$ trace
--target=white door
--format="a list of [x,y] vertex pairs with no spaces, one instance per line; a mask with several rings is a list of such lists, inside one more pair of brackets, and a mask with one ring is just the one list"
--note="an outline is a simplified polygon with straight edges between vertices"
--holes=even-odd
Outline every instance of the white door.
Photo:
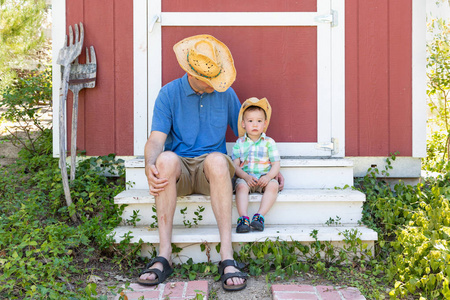
[[[196,12],[162,11],[163,0],[134,0],[134,155],[142,155],[145,142],[150,132],[154,103],[160,89],[164,82],[163,74],[169,72],[173,66],[165,66],[163,57],[164,41],[177,33],[169,28],[185,28],[183,32],[189,33],[185,37],[196,34],[200,26],[205,33],[218,28],[223,31],[233,30],[234,38],[238,39],[237,27],[242,28],[242,32],[248,32],[248,28],[258,28],[258,31],[276,27],[313,29],[314,34],[313,40],[316,53],[309,63],[314,67],[313,78],[314,84],[310,84],[312,97],[304,100],[299,94],[299,101],[304,101],[305,105],[291,98],[294,104],[284,104],[286,100],[280,99],[278,105],[271,104],[274,110],[269,131],[273,128],[274,138],[277,142],[282,156],[332,157],[344,157],[345,129],[345,77],[344,0],[316,0],[316,11],[264,12]],[[239,95],[239,87],[235,85],[243,81],[239,76],[247,71],[240,72],[238,63],[239,51],[247,46],[243,40],[240,45],[233,48],[226,42],[233,54],[238,72],[237,80],[233,87]],[[300,84],[293,75],[283,79],[283,90],[293,89]],[[280,55],[290,54],[293,58],[300,49],[290,46],[289,40],[279,51]],[[301,118],[311,117],[312,126],[300,126],[294,129],[290,124],[299,121],[295,119],[297,115]],[[294,63],[283,68],[308,69]],[[305,138],[295,137],[296,131],[304,131]],[[269,87],[268,93],[272,92],[276,95],[277,86]],[[303,106],[312,107],[310,112],[304,111]],[[269,41],[260,47],[272,47]],[[279,69],[277,73],[283,76],[284,70]],[[280,114],[279,118],[274,120],[278,110]],[[291,111],[299,103],[296,112]],[[228,143],[229,147],[234,143]]]

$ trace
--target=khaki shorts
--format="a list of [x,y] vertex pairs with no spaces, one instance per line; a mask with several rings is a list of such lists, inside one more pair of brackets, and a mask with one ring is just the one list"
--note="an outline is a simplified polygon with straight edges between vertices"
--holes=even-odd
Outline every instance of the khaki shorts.
[[[250,187],[249,187],[247,183],[244,179],[240,178],[237,178],[236,180],[235,187],[235,191],[238,184],[242,184],[246,185],[249,189],[249,193],[264,193],[265,189],[265,187],[258,186]],[[277,183],[278,185],[278,181],[276,179],[272,179],[268,182],[272,182],[273,181]]]
[[[191,158],[183,157],[179,157],[181,162],[181,169],[182,169],[180,177],[177,182],[177,196],[183,196],[193,194],[197,194],[210,195],[210,185],[204,173],[204,161],[208,154],[203,155],[198,157]],[[234,175],[235,171],[234,165],[231,159],[228,155],[222,154],[227,159],[229,168],[230,176],[230,185],[231,183],[231,179]]]

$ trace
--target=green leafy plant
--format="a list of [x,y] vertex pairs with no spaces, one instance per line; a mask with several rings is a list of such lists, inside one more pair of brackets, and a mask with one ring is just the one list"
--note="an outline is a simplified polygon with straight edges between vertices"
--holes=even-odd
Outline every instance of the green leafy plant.
[[198,226],[199,222],[203,220],[202,211],[203,213],[205,209],[206,208],[202,206],[198,206],[196,211],[194,213],[195,217],[193,217],[192,221],[188,219],[187,218],[187,207],[180,209],[180,213],[182,214],[183,218],[183,223],[186,227],[190,228],[193,226]]
[[[138,244],[130,248],[129,239],[121,244],[114,246],[113,238],[108,233],[121,222],[121,211],[113,201],[113,197],[124,189],[124,176],[123,172],[114,177],[100,176],[98,172],[108,168],[109,164],[113,165],[113,156],[101,157],[94,160],[103,162],[99,169],[88,167],[89,161],[80,164],[77,178],[72,187],[74,205],[71,209],[80,216],[81,223],[73,224],[66,213],[68,208],[64,206],[64,195],[57,160],[52,157],[50,150],[43,151],[43,155],[36,156],[25,150],[19,152],[17,163],[0,168],[0,270],[0,294],[8,299],[37,299],[46,298],[50,299],[79,298],[92,299],[97,298],[95,284],[74,283],[73,278],[92,273],[94,267],[90,265],[94,258],[105,260],[107,256],[114,257],[115,264],[120,267],[124,264],[133,265],[138,255],[140,248]],[[35,146],[41,150],[51,148],[51,135],[43,135]]]
[[42,117],[51,110],[52,103],[51,98],[52,94],[51,69],[47,69],[43,71],[34,71],[22,78],[18,78],[12,85],[5,89],[0,100],[0,107],[5,108],[5,111],[0,116],[3,120],[11,122],[16,125],[5,127],[11,137],[10,141],[15,145],[21,147],[37,156],[45,153],[40,152],[37,144],[39,139],[45,134],[47,129],[51,127],[51,121],[49,117],[45,119]]
[[191,257],[183,264],[177,265],[174,270],[176,275],[186,279],[193,280],[212,275],[219,279],[220,275],[218,273],[218,268],[217,264],[210,263],[194,263]]
[[340,226],[341,224],[341,218],[338,216],[336,216],[336,219],[330,217],[325,223],[327,226]]
[[136,227],[137,222],[139,222],[141,220],[139,216],[139,214],[140,210],[133,210],[133,213],[131,217],[129,218],[131,219],[127,219],[126,222],[127,225],[133,225],[131,226]]
[[35,63],[41,64],[50,63],[51,59],[50,43],[45,40],[43,25],[50,13],[49,8],[45,0],[0,0],[0,9],[2,17],[0,21],[0,90],[10,85],[12,81],[23,74],[29,67]]
[[157,206],[153,205],[152,208],[153,215],[152,216],[153,221],[150,225],[150,228],[158,228],[158,224],[157,213],[156,207]]
[[450,72],[450,29],[448,23],[443,19],[432,19],[427,25],[429,30],[433,35],[433,39],[427,45],[427,75],[428,79],[427,84],[428,105],[432,116],[428,120],[428,124],[427,157],[423,159],[425,169],[429,171],[444,172],[448,169],[450,145],[450,114],[449,110]]

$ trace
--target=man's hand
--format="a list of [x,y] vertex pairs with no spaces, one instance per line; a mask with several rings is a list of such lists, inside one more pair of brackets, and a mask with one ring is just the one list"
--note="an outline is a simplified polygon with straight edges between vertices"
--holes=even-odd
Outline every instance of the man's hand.
[[282,191],[284,187],[284,177],[281,173],[280,171],[277,176],[274,178],[278,181],[279,185],[279,191]]
[[168,184],[168,179],[166,178],[159,178],[159,173],[155,165],[149,165],[145,167],[145,173],[147,177],[150,193],[150,194],[154,196],[158,196],[160,191],[164,191],[164,187]]
[[150,194],[154,196],[158,196],[159,192],[163,191],[165,186],[169,183],[167,178],[161,178],[157,168],[155,164],[158,156],[162,153],[164,144],[167,137],[167,134],[157,131],[152,131],[146,143],[144,151],[145,163],[145,173],[147,177],[150,193]]

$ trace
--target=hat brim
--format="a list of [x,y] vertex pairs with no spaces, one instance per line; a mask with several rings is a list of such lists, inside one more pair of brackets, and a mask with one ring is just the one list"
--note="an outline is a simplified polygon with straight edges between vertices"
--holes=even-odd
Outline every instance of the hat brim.
[[246,109],[251,106],[254,106],[262,108],[265,111],[266,115],[266,120],[267,122],[265,126],[263,131],[266,132],[269,125],[272,111],[271,107],[267,99],[265,98],[258,99],[253,97],[246,100],[242,105],[239,113],[238,120],[238,127],[239,137],[240,137],[244,136],[246,132],[244,128],[242,127],[243,115]]
[[[212,36],[210,35],[198,35],[186,38],[174,45],[173,49],[176,55],[177,60],[182,69],[196,78],[206,83],[219,92],[224,92],[232,85],[236,78],[236,72],[233,59],[230,51],[227,46]],[[205,39],[213,43],[216,50],[216,59],[221,65],[221,72],[216,78],[206,78],[199,75],[191,69],[187,59],[187,55],[190,49],[194,47],[197,42]]]

